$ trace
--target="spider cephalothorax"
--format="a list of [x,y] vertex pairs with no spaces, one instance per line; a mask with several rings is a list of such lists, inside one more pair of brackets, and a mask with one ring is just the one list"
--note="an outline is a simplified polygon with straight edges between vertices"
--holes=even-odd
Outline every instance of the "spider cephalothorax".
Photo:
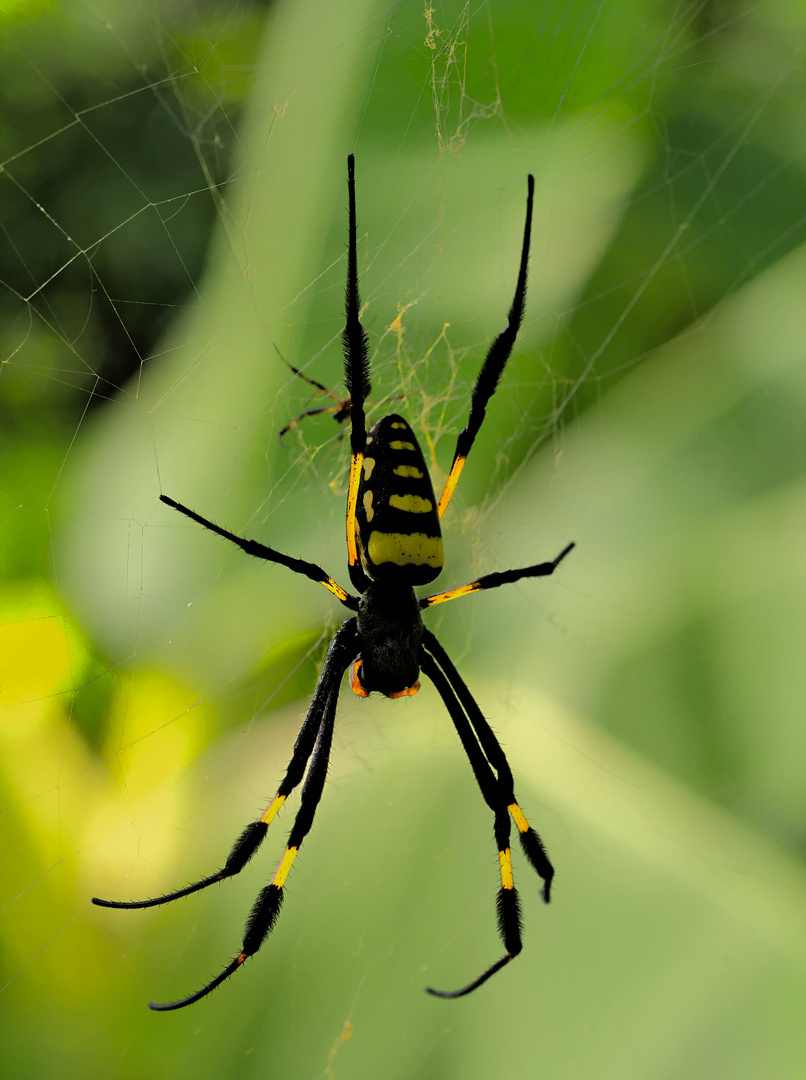
[[361,648],[361,656],[357,659],[353,668],[352,688],[362,697],[374,691],[389,697],[409,696],[419,688],[419,655],[425,629],[418,601],[412,586],[372,582],[360,597],[357,621],[358,638]]

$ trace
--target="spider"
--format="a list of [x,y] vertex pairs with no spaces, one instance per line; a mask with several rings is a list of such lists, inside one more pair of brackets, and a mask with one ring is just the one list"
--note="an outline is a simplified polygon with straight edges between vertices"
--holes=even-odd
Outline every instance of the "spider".
[[349,578],[358,595],[349,593],[317,565],[284,554],[257,541],[238,537],[163,494],[161,501],[255,557],[281,565],[326,587],[351,613],[331,641],[313,699],[298,736],[283,780],[265,811],[240,834],[221,869],[188,886],[153,899],[120,902],[93,898],[93,903],[109,908],[140,909],[168,903],[236,875],[243,870],[266,836],[269,825],[290,794],[304,780],[299,807],[283,855],[270,883],[260,891],[248,918],[240,951],[222,972],[195,993],[171,1003],[150,1003],[151,1010],[172,1011],[198,1002],[227,979],[258,951],[277,921],[289,871],[312,824],[325,784],[341,680],[348,669],[352,691],[362,698],[375,691],[394,699],[417,693],[420,671],[431,680],[451,717],[483,798],[492,812],[500,867],[497,920],[506,953],[465,987],[454,991],[427,990],[439,998],[459,998],[478,988],[522,951],[521,920],[510,851],[510,816],[514,821],[525,857],[543,881],[542,898],[548,903],[554,872],[541,839],[527,821],[515,797],[512,772],[500,744],[460,675],[433,633],[425,627],[420,613],[439,603],[520,580],[550,576],[575,545],[570,543],[550,562],[486,575],[459,587],[417,598],[413,587],[430,584],[443,569],[443,552],[440,524],[514,344],[523,317],[535,182],[529,174],[525,228],[517,284],[506,327],[491,344],[472,392],[469,420],[459,435],[451,468],[438,504],[420,447],[409,424],[399,414],[386,415],[366,432],[364,404],[370,390],[368,340],[361,323],[356,244],[355,162],[352,154],[347,159],[349,216],[345,328],[343,334],[346,388],[351,402],[351,459],[346,518]]
[[[302,422],[306,418],[323,414],[330,413],[338,424],[344,423],[350,416],[351,403],[349,395],[343,399],[316,380],[308,376],[290,363],[275,345],[275,350],[282,361],[292,372],[295,376],[314,387],[318,393],[327,395],[332,401],[332,405],[319,407],[303,411],[278,432],[278,440],[281,446],[286,446],[283,442],[283,436]],[[339,441],[344,433],[343,428],[338,437]]]
[[[274,348],[282,362],[301,380],[316,388],[316,394],[326,394],[334,404],[305,410],[299,414],[284,427],[278,434],[278,440],[281,446],[285,447],[283,436],[308,418],[324,414],[331,414],[332,418],[340,426],[350,419],[351,411],[351,403],[350,396],[342,398],[319,382],[289,363],[275,344]],[[342,428],[335,439],[339,443],[344,436],[346,430]],[[396,400],[403,395],[395,395],[384,400]]]

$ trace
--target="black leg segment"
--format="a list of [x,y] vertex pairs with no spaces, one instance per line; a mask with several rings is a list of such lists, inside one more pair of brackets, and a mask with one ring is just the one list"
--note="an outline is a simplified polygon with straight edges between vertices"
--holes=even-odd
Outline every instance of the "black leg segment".
[[543,880],[542,896],[545,902],[549,902],[554,871],[542,841],[536,831],[530,827],[515,798],[513,778],[509,764],[501,746],[478,705],[447,654],[432,632],[425,630],[424,646],[431,652],[449,680],[467,714],[487,758],[498,775],[498,780],[505,803],[518,829],[521,846],[532,867]]
[[349,594],[340,586],[320,567],[315,564],[289,556],[256,541],[242,538],[219,526],[166,495],[160,495],[161,501],[207,529],[230,541],[247,553],[262,560],[280,564],[303,576],[322,585],[351,610],[358,610],[358,598]]
[[507,325],[495,339],[489,349],[472,392],[470,413],[467,425],[460,432],[451,469],[439,501],[438,511],[440,517],[444,514],[472,446],[485,417],[487,404],[494,393],[513,348],[524,314],[528,264],[534,200],[534,178],[530,173],[528,177],[526,217],[519,272],[512,304],[509,312]]
[[506,949],[506,954],[467,986],[455,991],[443,991],[428,987],[428,993],[438,997],[451,998],[464,996],[476,989],[520,953],[522,947],[520,907],[512,871],[510,843],[510,820],[507,804],[500,784],[477,739],[463,707],[448,679],[432,655],[423,648],[421,655],[422,671],[430,678],[441,697],[454,723],[484,799],[494,814],[494,832],[499,858],[501,882],[497,900],[497,918],[499,933]]
[[[296,743],[293,757],[277,794],[258,825],[263,825],[263,836],[269,821],[285,800],[287,794],[297,786],[308,766],[300,804],[283,857],[270,884],[261,890],[247,920],[241,951],[218,976],[192,995],[170,1003],[150,1003],[150,1009],[157,1011],[172,1011],[194,1003],[207,995],[235,972],[248,958],[256,953],[274,926],[282,903],[284,884],[300,845],[311,827],[326,778],[340,683],[346,669],[356,657],[357,649],[355,622],[351,618],[339,629],[331,644],[313,701]],[[204,882],[209,883],[219,878],[214,877]],[[230,858],[238,848],[237,843]]]

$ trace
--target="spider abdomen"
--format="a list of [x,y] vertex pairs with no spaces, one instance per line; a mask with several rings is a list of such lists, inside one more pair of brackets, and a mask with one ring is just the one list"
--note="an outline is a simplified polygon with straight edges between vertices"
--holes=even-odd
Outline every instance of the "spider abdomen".
[[419,444],[409,424],[398,414],[390,414],[378,421],[368,433],[357,497],[356,522],[359,553],[364,570],[373,580],[410,586],[427,584],[435,579],[442,569],[444,561],[440,523],[432,484]]

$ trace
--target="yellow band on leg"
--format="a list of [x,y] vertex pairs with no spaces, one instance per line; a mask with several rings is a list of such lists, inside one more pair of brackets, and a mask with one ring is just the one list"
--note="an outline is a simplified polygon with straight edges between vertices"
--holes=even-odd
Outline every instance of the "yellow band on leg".
[[358,562],[358,557],[356,541],[356,511],[358,490],[364,456],[362,452],[352,457],[348,492],[347,515],[346,519],[348,556],[349,566],[355,566]]
[[295,847],[289,847],[286,851],[272,880],[272,884],[278,888],[282,888],[292,865],[298,849]]
[[464,596],[479,590],[481,586],[479,581],[474,581],[447,591],[426,597],[422,606],[428,607]]
[[441,519],[453,494],[466,460],[466,457],[458,457],[455,461],[448,477],[444,488],[439,500],[438,509],[438,514]]
[[264,824],[268,825],[284,803],[286,799],[286,796],[277,794],[274,798],[269,806],[262,816],[260,820]]
[[346,591],[331,578],[330,577],[325,581],[320,583],[342,602],[347,600],[348,595]]
[[514,803],[507,806],[520,833],[525,833],[529,831],[529,825],[523,813],[517,803]]
[[499,859],[500,863],[502,887],[511,891],[514,887],[510,848],[504,850],[499,852]]

